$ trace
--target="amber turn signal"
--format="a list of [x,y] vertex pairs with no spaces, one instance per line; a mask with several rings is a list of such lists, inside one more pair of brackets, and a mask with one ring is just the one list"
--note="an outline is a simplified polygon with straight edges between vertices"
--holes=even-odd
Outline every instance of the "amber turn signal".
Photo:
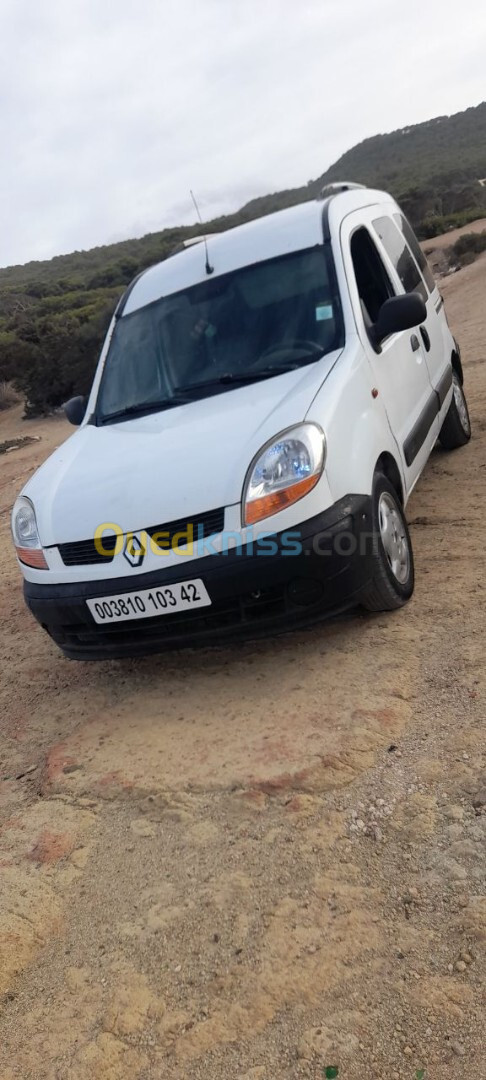
[[284,509],[304,496],[314,487],[320,478],[318,474],[306,478],[282,490],[257,498],[246,504],[245,515],[247,525],[253,524]]
[[48,565],[45,558],[43,549],[16,547],[17,556],[20,561],[26,565],[30,566],[37,569],[48,569]]

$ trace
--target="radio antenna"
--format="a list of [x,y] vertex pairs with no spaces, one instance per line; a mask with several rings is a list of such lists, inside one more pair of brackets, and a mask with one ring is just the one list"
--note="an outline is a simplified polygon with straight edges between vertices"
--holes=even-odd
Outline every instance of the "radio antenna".
[[[207,239],[206,235],[204,233],[203,237],[205,248],[206,259],[205,266],[206,272],[209,276],[214,272],[214,267],[210,265],[209,257]],[[198,205],[196,199],[192,190],[190,190],[190,194],[193,202],[201,225],[204,230],[204,227]]]

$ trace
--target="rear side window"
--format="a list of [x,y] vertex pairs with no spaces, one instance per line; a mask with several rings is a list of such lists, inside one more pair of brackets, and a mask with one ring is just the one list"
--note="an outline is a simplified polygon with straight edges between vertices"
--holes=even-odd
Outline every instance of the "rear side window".
[[404,236],[421,271],[430,292],[434,291],[436,285],[434,277],[425,255],[410,224],[401,212],[394,215],[394,219]]
[[429,297],[419,269],[409,249],[404,236],[399,230],[392,218],[385,216],[373,221],[373,225],[387,253],[397,272],[401,282],[406,292],[418,291],[426,301]]
[[383,262],[370,234],[365,227],[360,227],[351,237],[351,254],[365,327],[369,330],[373,324],[377,321],[380,308],[385,301],[395,295],[395,291]]

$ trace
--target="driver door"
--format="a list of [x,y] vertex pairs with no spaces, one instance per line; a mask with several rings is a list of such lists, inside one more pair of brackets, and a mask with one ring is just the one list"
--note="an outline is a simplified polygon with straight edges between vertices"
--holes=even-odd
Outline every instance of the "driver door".
[[373,386],[382,398],[392,433],[396,441],[402,462],[407,491],[410,491],[423,468],[438,435],[437,400],[431,384],[422,340],[418,331],[410,330],[392,334],[378,348],[374,343],[370,332],[383,302],[397,294],[376,239],[371,230],[371,219],[376,216],[376,207],[348,215],[343,221],[341,228],[341,245],[358,336],[367,355],[372,372]]

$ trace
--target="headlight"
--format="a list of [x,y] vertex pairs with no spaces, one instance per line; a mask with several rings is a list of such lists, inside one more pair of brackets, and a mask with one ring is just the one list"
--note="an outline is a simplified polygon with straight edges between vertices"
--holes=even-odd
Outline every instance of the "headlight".
[[39,569],[48,569],[40,540],[33,506],[28,498],[21,496],[16,501],[13,508],[11,523],[13,538],[19,560],[26,564]]
[[321,428],[313,423],[303,423],[283,432],[276,438],[263,447],[252,463],[248,472],[243,494],[243,524],[248,525],[275,514],[306,495],[317,483],[323,471],[325,459],[325,437]]

